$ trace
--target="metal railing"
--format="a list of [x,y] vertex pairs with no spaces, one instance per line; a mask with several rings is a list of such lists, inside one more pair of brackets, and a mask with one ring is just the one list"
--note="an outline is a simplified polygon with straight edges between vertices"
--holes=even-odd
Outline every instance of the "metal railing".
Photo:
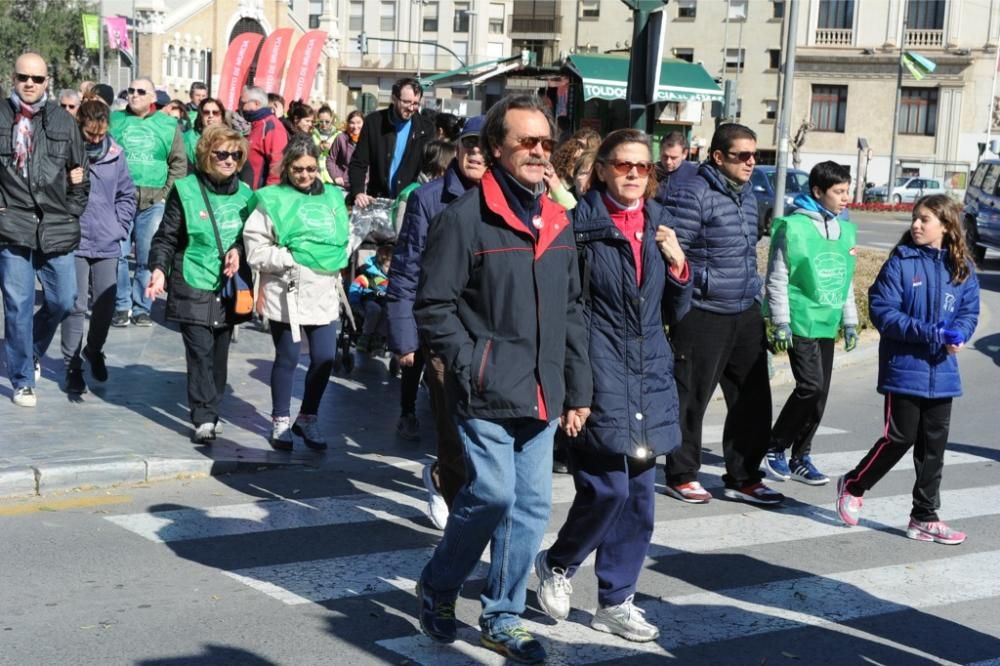
[[816,45],[829,46],[853,46],[853,29],[838,29],[816,28],[815,41]]
[[340,67],[345,68],[378,69],[387,69],[399,71],[417,71],[419,62],[419,69],[423,75],[451,70],[462,66],[454,57],[447,53],[431,54],[402,53],[382,54],[371,52],[367,54],[362,54],[355,52],[340,52]]
[[510,15],[510,33],[530,33],[553,34],[561,33],[561,17],[539,17]]
[[944,43],[944,31],[941,29],[907,29],[905,32],[905,44],[909,47],[941,47]]

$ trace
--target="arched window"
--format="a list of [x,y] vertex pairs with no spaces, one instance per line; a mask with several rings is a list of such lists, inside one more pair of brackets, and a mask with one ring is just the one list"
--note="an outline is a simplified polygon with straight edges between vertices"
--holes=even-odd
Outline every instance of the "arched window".
[[177,56],[175,47],[172,45],[168,47],[167,56],[167,71],[166,73],[168,77],[174,76],[176,71],[176,65],[175,61]]
[[190,53],[189,78],[193,80],[200,80],[200,69],[201,61],[199,52],[191,48]]
[[178,65],[176,69],[177,75],[178,77],[183,78],[187,75],[188,61],[188,50],[184,47],[180,47],[178,51]]
[[199,61],[199,68],[200,74],[198,79],[207,83],[211,75],[211,74],[208,70],[207,53],[205,49],[202,49],[199,53],[200,58]]
[[[238,20],[231,33],[229,39],[230,44],[239,34],[250,33],[254,33],[262,35],[266,37],[266,32],[258,21],[251,18],[243,17]],[[249,85],[254,81],[257,63],[264,41],[262,40],[255,54],[251,65],[248,69],[247,81]]]

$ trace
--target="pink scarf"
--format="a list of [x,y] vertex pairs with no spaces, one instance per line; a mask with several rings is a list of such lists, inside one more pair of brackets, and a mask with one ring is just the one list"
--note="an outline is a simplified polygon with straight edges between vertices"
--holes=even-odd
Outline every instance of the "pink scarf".
[[10,99],[13,105],[19,109],[15,115],[15,125],[13,131],[14,154],[16,167],[23,177],[28,177],[28,158],[33,149],[33,129],[31,121],[33,117],[44,105],[46,101],[45,95],[34,104],[29,105],[24,103],[16,93],[12,93]]

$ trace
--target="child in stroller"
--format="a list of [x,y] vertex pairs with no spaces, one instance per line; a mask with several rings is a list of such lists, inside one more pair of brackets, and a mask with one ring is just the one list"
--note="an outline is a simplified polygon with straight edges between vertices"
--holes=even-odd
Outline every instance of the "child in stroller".
[[391,244],[383,244],[377,247],[375,254],[365,261],[360,272],[350,285],[348,296],[353,315],[361,331],[356,343],[356,350],[361,353],[373,354],[383,352],[386,346],[388,322],[387,316],[386,295],[389,267],[394,249]]

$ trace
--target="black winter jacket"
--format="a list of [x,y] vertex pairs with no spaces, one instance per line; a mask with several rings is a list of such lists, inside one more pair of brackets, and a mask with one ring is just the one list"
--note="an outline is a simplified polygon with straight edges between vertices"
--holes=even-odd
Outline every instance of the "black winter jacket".
[[[176,187],[172,187],[167,197],[163,218],[151,244],[149,259],[149,270],[160,269],[167,277],[168,299],[165,317],[169,320],[218,328],[234,325],[249,320],[251,315],[236,315],[230,312],[218,293],[193,287],[184,280],[183,273],[184,252],[188,244],[188,238],[183,206]],[[199,179],[210,192],[217,194],[235,194],[239,187],[239,177],[234,176],[221,183],[217,183],[200,172],[196,172]],[[240,256],[240,274],[247,284],[252,284],[252,276],[246,261],[242,233],[239,233],[232,247],[238,249]]]
[[391,115],[391,107],[369,114],[365,119],[359,140],[348,167],[350,189],[347,199],[347,204],[352,205],[357,194],[363,192],[374,197],[390,197],[390,190],[397,194],[406,186],[417,180],[422,165],[424,146],[436,136],[433,123],[417,112],[411,118],[411,126],[405,152],[395,175],[396,187],[391,190],[388,178],[395,148],[396,132]]
[[580,296],[581,287],[576,248],[571,225],[562,207],[543,196],[538,238],[513,214],[493,173],[488,171],[481,183],[454,201],[432,222],[426,244],[414,311],[420,335],[434,354],[443,357],[449,370],[449,387],[455,399],[458,414],[466,418],[496,419],[526,417],[547,420],[556,419],[565,408],[589,407],[592,400],[592,381]]
[[[87,159],[82,137],[74,118],[50,99],[33,118],[33,149],[28,159],[28,179],[23,178],[16,168],[14,157],[13,129],[16,111],[9,99],[0,101],[0,244],[23,246],[46,253],[62,254],[75,251],[80,243],[79,218],[87,204],[90,188]],[[68,172],[78,166],[84,167],[84,181],[78,185],[70,185]]]

